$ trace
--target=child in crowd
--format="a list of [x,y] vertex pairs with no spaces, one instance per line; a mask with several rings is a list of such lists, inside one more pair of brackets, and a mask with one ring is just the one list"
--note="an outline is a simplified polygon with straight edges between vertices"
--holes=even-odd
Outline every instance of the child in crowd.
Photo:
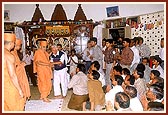
[[78,62],[78,56],[77,58],[75,49],[72,49],[71,51],[71,55],[68,62],[70,65],[70,72],[69,72],[71,76],[75,75],[76,73],[76,69]]
[[150,76],[149,78],[151,71],[151,69],[149,65],[149,61],[148,57],[144,57],[143,59],[142,57],[142,65],[143,63],[145,67],[144,76],[145,81],[147,84],[150,80]]

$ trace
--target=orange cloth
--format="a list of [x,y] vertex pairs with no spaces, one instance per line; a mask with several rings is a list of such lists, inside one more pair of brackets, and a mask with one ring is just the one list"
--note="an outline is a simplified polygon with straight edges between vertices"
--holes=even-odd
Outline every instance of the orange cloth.
[[52,72],[51,67],[45,65],[45,66],[38,64],[36,63],[41,62],[46,63],[50,63],[49,56],[49,54],[45,51],[41,50],[43,49],[39,49],[35,51],[33,64],[34,68],[34,73],[38,72],[37,73],[38,78],[37,76],[38,86],[38,88],[41,95],[41,98],[46,98],[50,93],[52,85],[51,79],[52,77]]
[[20,39],[16,39],[15,45],[16,44],[17,45],[21,45],[22,44],[22,40]]
[[21,98],[18,91],[11,80],[10,76],[8,72],[8,70],[6,66],[8,65],[4,64],[4,110],[7,111],[23,111],[24,109],[25,101],[24,103],[24,98]]
[[15,57],[16,61],[16,73],[18,77],[19,84],[23,92],[25,99],[27,97],[28,99],[31,95],[30,92],[30,88],[28,80],[24,66],[24,63],[21,63],[20,59],[19,58],[16,50],[15,50],[11,52]]
[[7,41],[15,41],[16,39],[16,35],[11,33],[4,33],[4,40]]

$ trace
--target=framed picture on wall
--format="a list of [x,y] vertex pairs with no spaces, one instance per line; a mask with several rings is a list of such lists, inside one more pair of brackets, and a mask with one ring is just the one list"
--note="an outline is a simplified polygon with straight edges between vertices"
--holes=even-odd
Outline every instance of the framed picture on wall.
[[8,10],[4,10],[4,21],[10,21],[10,11]]
[[112,17],[119,16],[119,7],[118,6],[114,6],[112,7],[107,7],[106,9],[107,13],[107,17]]
[[4,22],[4,31],[7,32],[14,32],[14,23],[12,22]]

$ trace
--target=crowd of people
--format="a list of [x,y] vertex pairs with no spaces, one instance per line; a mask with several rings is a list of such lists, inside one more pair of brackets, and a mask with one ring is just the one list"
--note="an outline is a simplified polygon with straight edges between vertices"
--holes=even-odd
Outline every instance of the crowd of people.
[[72,89],[72,94],[67,106],[71,109],[82,111],[133,111],[137,112],[144,111],[163,111],[164,109],[164,38],[161,39],[161,47],[158,55],[151,56],[151,49],[143,43],[143,37],[125,38],[121,39],[120,43],[123,44],[117,45],[120,42],[112,39],[102,39],[102,46],[97,45],[97,38],[93,37],[88,40],[86,49],[82,53],[82,58],[84,61],[80,63],[77,55],[75,49],[72,49],[68,54],[64,51],[61,44],[52,45],[49,51],[47,49],[47,39],[39,39],[38,43],[38,48],[33,53],[29,47],[26,48],[26,53],[21,60],[17,52],[21,47],[22,41],[13,34],[9,33],[4,33],[4,111],[24,111],[24,107],[26,103],[31,97],[29,84],[31,84],[39,89],[40,95],[40,99],[47,103],[52,101],[48,98],[53,85],[54,95],[55,99],[65,98],[67,95],[68,89]]

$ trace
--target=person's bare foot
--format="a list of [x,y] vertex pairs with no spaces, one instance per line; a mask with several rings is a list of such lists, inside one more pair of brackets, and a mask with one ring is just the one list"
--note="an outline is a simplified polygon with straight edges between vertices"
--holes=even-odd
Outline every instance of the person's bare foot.
[[66,96],[62,96],[63,99],[67,97]]
[[43,102],[52,102],[47,98],[43,98]]
[[59,96],[54,96],[54,99],[62,99],[63,98],[62,95],[57,95]]

